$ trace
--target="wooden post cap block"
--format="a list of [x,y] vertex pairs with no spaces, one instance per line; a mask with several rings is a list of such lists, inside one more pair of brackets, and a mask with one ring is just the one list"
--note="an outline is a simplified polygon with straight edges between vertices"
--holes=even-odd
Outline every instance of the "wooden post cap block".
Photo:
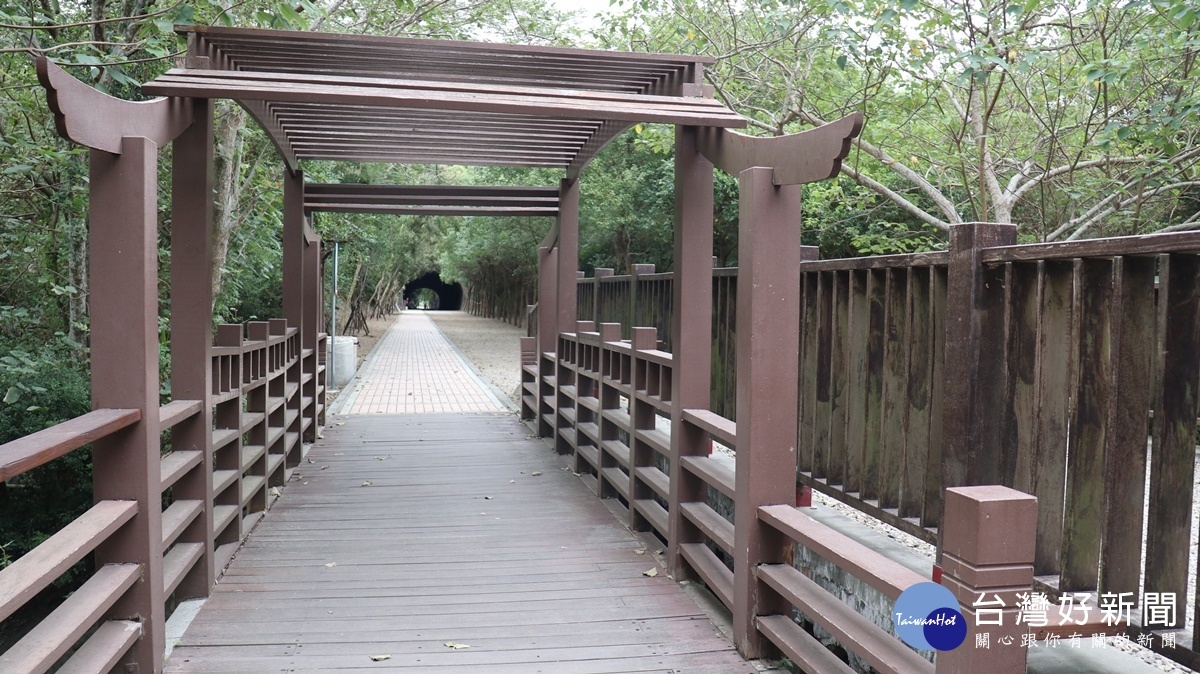
[[938,653],[936,667],[938,674],[967,674],[979,672],[990,674],[1025,673],[1027,652],[1026,625],[1017,622],[1019,595],[1030,593],[1032,586],[1038,499],[1019,491],[1001,486],[972,486],[945,489],[942,584],[951,590],[959,602],[968,627],[966,639],[957,649]]

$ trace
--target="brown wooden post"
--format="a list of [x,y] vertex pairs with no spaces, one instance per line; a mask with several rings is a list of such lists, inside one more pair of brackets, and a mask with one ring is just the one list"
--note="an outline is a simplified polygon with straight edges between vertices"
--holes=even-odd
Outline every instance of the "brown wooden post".
[[630,283],[630,297],[628,310],[627,327],[622,334],[631,334],[632,328],[638,326],[639,308],[639,275],[650,274],[655,272],[655,264],[632,264]]
[[186,599],[207,596],[216,577],[213,559],[213,533],[212,457],[208,449],[211,445],[213,421],[212,407],[209,403],[212,387],[212,296],[213,152],[213,106],[210,99],[194,99],[193,125],[173,142],[171,263],[171,392],[173,400],[198,400],[203,402],[200,413],[174,426],[171,437],[173,450],[198,450],[202,452],[201,464],[174,483],[173,492],[175,500],[192,500],[203,502],[203,510],[179,537],[180,542],[201,543],[204,547],[200,558],[178,587],[176,597]]
[[794,505],[797,456],[798,390],[797,386],[801,248],[800,239],[801,187],[797,185],[775,186],[770,168],[750,168],[739,175],[739,274],[737,296],[737,417],[736,490],[733,611],[734,642],[745,657],[760,657],[763,642],[755,626],[755,615],[773,613],[760,603],[771,594],[760,597],[756,576],[757,565],[781,553],[769,548],[757,516],[759,506],[785,504]]
[[649,368],[639,362],[638,352],[657,349],[657,328],[641,326],[631,329],[631,355],[630,364],[632,371],[630,379],[633,392],[629,402],[630,424],[628,431],[630,451],[629,491],[630,497],[629,520],[631,529],[635,531],[651,531],[652,527],[649,521],[636,507],[637,502],[653,499],[654,491],[638,477],[638,469],[642,467],[655,467],[654,449],[638,437],[637,430],[654,430],[656,425],[656,414],[652,404],[636,396],[637,391],[648,389]]
[[1003,267],[989,268],[980,261],[980,251],[985,248],[1016,243],[1016,226],[1011,224],[965,223],[951,226],[946,310],[942,470],[944,487],[1001,483],[1000,435],[1004,416],[999,408],[1004,383],[1004,349],[1003,316],[1004,306]]
[[[1031,592],[1038,502],[1034,497],[1004,486],[972,486],[946,489],[944,493],[945,510],[941,584],[949,588],[957,598],[968,626],[966,641],[956,649],[937,653],[936,670],[939,674],[1025,674],[1027,649],[1022,637],[1028,626],[1017,622],[1018,604],[1017,594]],[[976,638],[986,633],[987,647]]]
[[711,446],[702,431],[682,421],[683,409],[708,410],[710,406],[712,297],[713,204],[713,164],[700,153],[697,146],[698,128],[677,126],[675,144],[674,277],[672,323],[673,346],[671,430],[668,566],[677,579],[687,579],[690,573],[680,554],[680,544],[689,542],[687,534],[698,535],[685,520],[680,504],[707,500],[707,486],[701,479],[682,468],[681,456],[708,455]]
[[315,442],[321,420],[322,380],[321,368],[326,357],[322,350],[323,344],[318,339],[318,335],[321,331],[322,303],[322,281],[320,251],[320,238],[309,227],[308,219],[304,217],[305,233],[304,264],[303,269],[303,315],[301,327],[301,341],[303,349],[312,349],[311,361],[308,370],[313,375],[302,389],[302,396],[312,399],[310,405],[303,413],[304,418],[309,420],[309,425],[302,438],[303,442],[311,443]]
[[603,300],[602,283],[601,279],[614,276],[614,269],[608,268],[597,268],[594,270],[593,289],[593,315],[591,319],[596,325],[600,325],[603,316],[602,307]]
[[558,331],[557,326],[558,313],[557,308],[557,248],[539,247],[539,278],[537,352],[538,376],[537,425],[539,437],[552,437],[555,432],[554,424],[547,422],[545,415],[556,413],[554,407],[546,402],[547,398],[553,398],[556,394],[556,388],[547,382],[547,378],[555,375],[556,363],[543,357],[543,354],[556,352]]
[[558,219],[559,227],[557,265],[557,314],[555,333],[573,331],[577,317],[578,243],[579,207],[579,180],[563,179],[560,185],[560,209]]
[[283,201],[282,268],[282,300],[283,316],[291,327],[301,327],[303,322],[304,302],[303,270],[304,264],[304,180],[303,173],[299,171],[294,173],[285,171],[283,178],[284,197]]
[[144,634],[131,649],[129,658],[141,672],[161,672],[165,642],[165,618],[162,558],[158,346],[157,145],[142,137],[123,137],[119,156],[98,150],[90,152],[90,338],[93,409],[112,408],[139,409],[142,421],[93,444],[94,501],[121,500],[137,502],[137,515],[95,550],[96,565],[136,563],[142,567],[142,577],[108,613],[107,618],[140,621]]

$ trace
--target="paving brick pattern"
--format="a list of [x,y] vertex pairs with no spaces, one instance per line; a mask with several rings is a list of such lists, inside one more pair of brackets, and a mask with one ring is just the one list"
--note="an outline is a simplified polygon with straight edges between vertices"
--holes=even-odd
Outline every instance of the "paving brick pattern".
[[422,311],[404,311],[377,344],[373,353],[364,363],[354,387],[342,409],[343,414],[406,414],[455,412],[474,413],[507,411],[472,371],[430,318]]

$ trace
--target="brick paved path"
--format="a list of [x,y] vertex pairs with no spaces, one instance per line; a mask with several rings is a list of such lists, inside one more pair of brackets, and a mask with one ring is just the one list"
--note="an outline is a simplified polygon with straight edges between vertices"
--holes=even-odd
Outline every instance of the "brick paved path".
[[377,344],[373,353],[364,364],[340,412],[346,414],[403,414],[449,412],[479,413],[507,411],[466,363],[428,316],[419,311],[404,311]]

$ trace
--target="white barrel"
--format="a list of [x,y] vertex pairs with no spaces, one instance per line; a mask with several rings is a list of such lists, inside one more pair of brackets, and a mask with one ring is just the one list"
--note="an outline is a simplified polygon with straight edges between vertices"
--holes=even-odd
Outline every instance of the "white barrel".
[[332,338],[330,362],[330,387],[335,388],[341,388],[351,380],[356,371],[358,338],[351,336],[336,336]]

